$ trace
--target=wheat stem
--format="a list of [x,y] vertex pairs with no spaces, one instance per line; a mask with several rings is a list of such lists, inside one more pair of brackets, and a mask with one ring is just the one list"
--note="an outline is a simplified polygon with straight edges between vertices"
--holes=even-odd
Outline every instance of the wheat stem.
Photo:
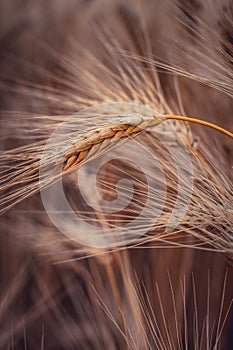
[[201,125],[214,129],[228,136],[233,139],[233,133],[221,127],[209,122],[194,118],[184,116],[174,115],[164,115],[165,119],[171,119],[185,121],[198,124]]

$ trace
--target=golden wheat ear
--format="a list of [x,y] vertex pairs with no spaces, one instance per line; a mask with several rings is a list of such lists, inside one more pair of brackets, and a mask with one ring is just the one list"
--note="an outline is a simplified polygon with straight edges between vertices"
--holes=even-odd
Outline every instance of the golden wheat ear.
[[74,169],[83,162],[97,157],[105,148],[121,139],[126,139],[129,137],[133,137],[137,135],[142,131],[155,126],[167,120],[175,120],[198,124],[215,130],[222,133],[233,139],[233,133],[221,127],[209,122],[191,117],[176,115],[168,115],[149,117],[137,116],[122,116],[115,118],[116,124],[108,125],[96,129],[85,135],[85,138],[74,143],[67,153],[65,159],[62,170],[63,173]]
[[126,139],[138,135],[142,131],[157,125],[161,123],[165,120],[163,116],[156,116],[152,118],[135,115],[131,116],[121,116],[112,119],[115,123],[98,128],[93,132],[88,133],[83,140],[76,142],[69,150],[66,157],[62,171],[65,172],[69,169],[73,168],[79,165],[83,160],[92,158],[99,155],[109,144],[113,144],[122,139]]

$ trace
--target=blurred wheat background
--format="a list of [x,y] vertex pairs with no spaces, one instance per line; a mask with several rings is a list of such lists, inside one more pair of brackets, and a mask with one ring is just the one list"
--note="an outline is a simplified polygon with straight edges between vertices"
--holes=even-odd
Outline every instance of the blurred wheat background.
[[[1,112],[0,147],[0,194],[1,227],[0,239],[0,349],[132,349],[161,349],[229,350],[233,348],[233,312],[232,308],[233,288],[233,201],[232,190],[233,140],[222,133],[203,126],[180,121],[165,121],[151,129],[141,130],[130,138],[136,126],[128,121],[168,114],[190,116],[214,123],[232,132],[233,88],[233,6],[231,0],[153,0],[140,1],[136,0],[67,0],[2,0],[0,6],[0,108]],[[62,233],[53,223],[46,212],[39,191],[56,182],[61,175],[65,195],[72,209],[82,220],[106,233],[105,239],[115,243],[100,248],[78,243],[81,236],[87,239],[88,233],[78,226],[72,227],[78,238],[73,240]],[[102,213],[83,201],[82,193],[76,182],[76,175],[82,168],[83,162],[87,165],[85,195],[90,201],[95,199],[89,177],[99,160],[99,139],[107,151],[113,149],[117,157],[101,167],[96,180],[104,205],[108,207],[117,196],[116,191],[131,202],[122,210]],[[63,122],[69,120],[62,137],[56,136],[45,159],[43,176],[39,179],[41,161],[49,137]],[[132,152],[125,139],[135,140],[153,155],[162,169],[163,176],[142,151]],[[136,218],[146,204],[150,192],[149,205],[142,219],[132,232],[123,226]],[[191,163],[180,157],[175,158],[168,150],[185,150]],[[177,204],[178,223],[167,230]],[[121,145],[109,142],[117,133],[116,141],[123,132],[124,140]],[[58,212],[60,220],[66,227],[74,225]],[[131,181],[133,187],[129,188],[120,181],[123,177]],[[59,166],[63,172],[54,177],[51,172]],[[94,150],[91,159],[86,158],[91,143]],[[158,208],[162,214],[151,224]],[[165,178],[166,192],[164,202],[162,190]],[[148,177],[153,191],[148,192]],[[182,175],[179,179],[178,161]]]

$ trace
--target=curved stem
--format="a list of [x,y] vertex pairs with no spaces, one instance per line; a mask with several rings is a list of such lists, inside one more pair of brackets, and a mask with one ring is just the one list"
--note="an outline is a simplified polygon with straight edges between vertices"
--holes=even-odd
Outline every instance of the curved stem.
[[233,139],[233,133],[221,127],[216,125],[209,122],[204,121],[199,119],[183,116],[175,115],[164,115],[165,119],[169,119],[180,120],[194,123],[202,125],[216,130],[224,134]]

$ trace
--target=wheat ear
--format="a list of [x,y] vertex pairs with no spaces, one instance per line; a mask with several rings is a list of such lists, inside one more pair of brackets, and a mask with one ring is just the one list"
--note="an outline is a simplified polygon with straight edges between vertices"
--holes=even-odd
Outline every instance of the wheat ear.
[[143,130],[157,125],[164,121],[164,116],[146,117],[139,116],[130,116],[114,118],[115,124],[97,129],[92,133],[87,134],[84,139],[78,141],[70,148],[65,160],[63,168],[63,172],[64,172],[80,164],[82,160],[95,154],[96,155],[100,153],[100,151],[107,147],[109,144],[124,138],[136,136],[138,134]]
[[114,118],[114,120],[119,123],[106,126],[89,133],[85,135],[85,138],[76,142],[68,151],[62,170],[63,173],[69,170],[73,170],[77,166],[85,159],[90,158],[90,156],[96,156],[110,144],[122,139],[129,137],[133,137],[140,133],[141,131],[157,125],[166,120],[177,120],[190,122],[211,128],[224,134],[233,139],[233,134],[227,130],[214,124],[198,119],[184,116],[174,115],[164,115],[162,116],[147,117],[137,116],[130,116]]

